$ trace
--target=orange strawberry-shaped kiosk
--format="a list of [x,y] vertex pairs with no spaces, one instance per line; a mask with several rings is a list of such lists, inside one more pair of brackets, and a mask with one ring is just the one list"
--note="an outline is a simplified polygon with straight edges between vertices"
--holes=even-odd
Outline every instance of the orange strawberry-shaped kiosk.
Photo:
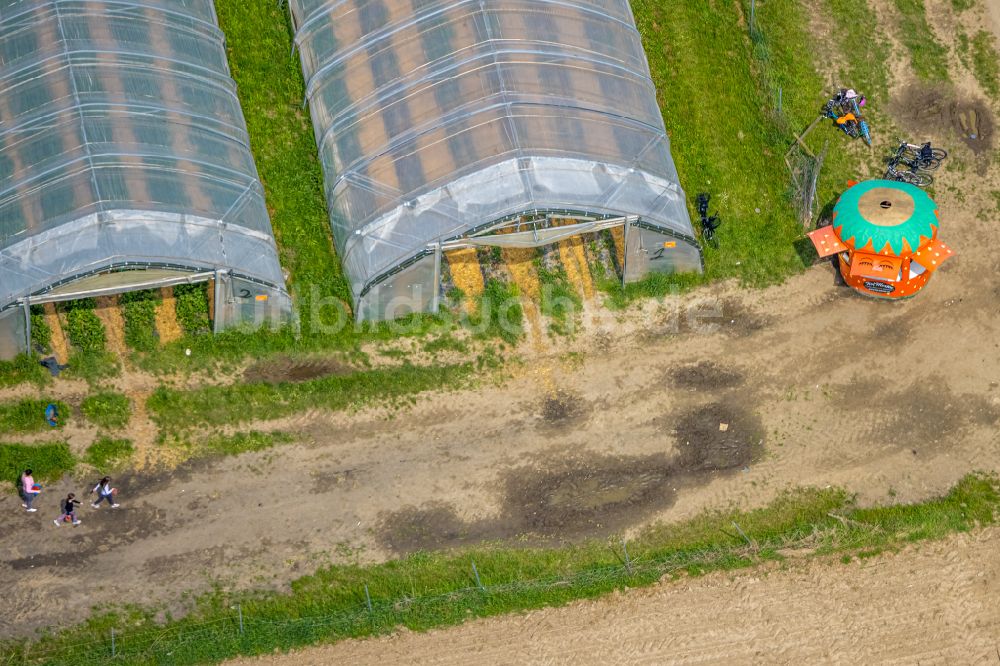
[[954,252],[938,239],[939,218],[937,205],[923,190],[909,183],[885,180],[870,180],[851,185],[841,196],[834,208],[832,223],[808,234],[821,257],[838,254],[839,269],[847,285],[868,296],[893,299],[910,297],[926,285],[932,275]]

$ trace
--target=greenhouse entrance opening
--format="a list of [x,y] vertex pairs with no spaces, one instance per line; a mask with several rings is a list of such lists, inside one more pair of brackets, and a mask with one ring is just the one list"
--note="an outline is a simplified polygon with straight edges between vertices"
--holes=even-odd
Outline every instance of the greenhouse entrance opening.
[[576,237],[590,237],[609,232],[615,237],[618,276],[622,284],[636,282],[651,273],[669,274],[701,271],[702,257],[700,246],[692,236],[646,223],[638,216],[600,216],[566,211],[547,211],[518,216],[486,225],[468,234],[428,245],[422,253],[374,280],[370,286],[362,290],[356,317],[360,320],[390,319],[420,312],[438,312],[444,292],[442,273],[446,256],[461,251],[487,248],[512,249],[533,249],[550,247]]
[[271,298],[275,287],[248,277],[221,270],[209,271],[177,266],[119,266],[91,272],[60,281],[50,287],[16,301],[0,311],[0,359],[8,359],[31,349],[31,321],[32,307],[53,303],[60,303],[120,295],[131,292],[169,288],[181,285],[203,285],[209,305],[209,320],[212,332],[217,333],[233,326],[244,325],[260,326],[268,323],[277,324],[287,319],[287,305],[283,298]]

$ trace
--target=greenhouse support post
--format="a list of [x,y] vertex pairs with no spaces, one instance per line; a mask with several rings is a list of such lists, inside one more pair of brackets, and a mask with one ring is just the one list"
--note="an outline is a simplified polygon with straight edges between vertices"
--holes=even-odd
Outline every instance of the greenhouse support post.
[[222,301],[222,283],[221,279],[222,272],[218,270],[215,271],[214,286],[215,317],[212,323],[213,327],[213,333],[218,334],[222,329],[220,319],[225,319],[224,310],[224,305]]
[[622,264],[622,286],[624,289],[626,282],[629,247],[628,245],[630,224],[627,217],[626,219],[623,231],[623,241]]
[[25,298],[23,306],[25,321],[25,353],[31,353],[32,327],[30,309],[30,298]]
[[439,312],[440,298],[440,291],[442,250],[440,241],[435,245],[434,266],[434,275],[432,285],[433,291],[431,311],[436,314]]

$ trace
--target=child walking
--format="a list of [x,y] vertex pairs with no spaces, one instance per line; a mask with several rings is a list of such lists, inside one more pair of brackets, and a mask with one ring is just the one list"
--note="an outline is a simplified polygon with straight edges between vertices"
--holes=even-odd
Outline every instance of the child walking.
[[95,487],[91,490],[91,494],[97,493],[97,500],[90,505],[94,508],[99,508],[102,501],[107,500],[108,504],[113,508],[118,508],[119,504],[115,500],[117,489],[111,487],[111,481],[110,477],[105,476],[96,483]]
[[79,520],[76,515],[76,506],[81,505],[80,501],[75,499],[75,493],[69,493],[63,504],[63,512],[58,518],[53,521],[57,527],[61,526],[61,523],[68,517],[72,519],[72,523],[74,526],[79,525],[82,521]]
[[31,469],[26,469],[21,476],[21,495],[24,501],[21,505],[29,512],[34,512],[38,511],[32,505],[34,500],[40,492],[40,486],[36,485],[33,478]]

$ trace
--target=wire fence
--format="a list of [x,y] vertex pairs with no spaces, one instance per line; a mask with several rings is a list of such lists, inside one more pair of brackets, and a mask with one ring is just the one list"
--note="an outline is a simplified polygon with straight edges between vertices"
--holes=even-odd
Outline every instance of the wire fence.
[[180,621],[152,631],[146,624],[130,632],[127,626],[109,629],[106,637],[94,641],[67,643],[57,647],[29,646],[0,660],[4,664],[85,666],[91,664],[189,664],[213,662],[240,655],[252,655],[352,637],[387,633],[402,624],[416,629],[456,624],[466,619],[587,598],[627,586],[646,585],[681,569],[744,565],[755,560],[760,547],[736,527],[746,544],[736,549],[718,546],[697,550],[676,551],[657,559],[632,558],[624,541],[616,551],[617,563],[591,567],[564,575],[490,583],[490,572],[469,561],[469,585],[442,593],[426,595],[401,595],[390,598],[378,598],[363,584],[357,591],[357,605],[334,613],[312,613],[308,604],[284,606],[286,617],[276,617],[273,609],[267,616],[255,616],[250,607],[237,604],[221,609],[222,616],[203,622]]
[[790,177],[790,194],[793,205],[803,227],[809,229],[815,216],[817,186],[827,152],[827,145],[818,153],[810,149],[802,139],[815,127],[816,122],[811,123],[805,131],[798,133],[785,112],[783,87],[773,73],[769,63],[768,37],[759,13],[756,0],[750,0],[747,15],[747,29],[764,87],[770,97],[769,117],[774,130],[784,138],[794,138],[784,158]]

